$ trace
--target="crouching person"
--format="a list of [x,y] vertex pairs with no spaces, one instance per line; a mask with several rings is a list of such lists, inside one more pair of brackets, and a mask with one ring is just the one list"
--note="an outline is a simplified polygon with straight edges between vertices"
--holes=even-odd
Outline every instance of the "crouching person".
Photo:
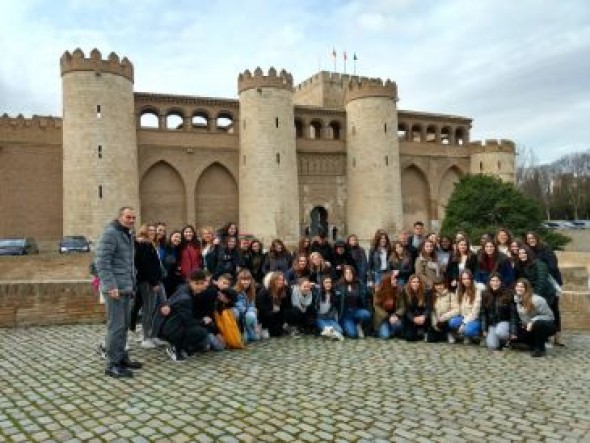
[[413,274],[409,279],[407,284],[404,289],[403,293],[405,310],[402,325],[402,336],[408,341],[415,341],[424,340],[429,329],[431,318],[431,308],[430,291],[425,289],[424,284],[418,275]]
[[189,277],[188,284],[181,286],[165,304],[160,307],[154,322],[154,330],[159,338],[166,340],[170,343],[167,352],[171,359],[178,362],[183,361],[189,356],[197,352],[202,352],[208,350],[208,331],[197,318],[193,316],[195,298],[207,289],[207,280],[206,275],[202,270],[197,270]]
[[313,333],[315,329],[316,312],[315,309],[315,298],[311,283],[308,278],[304,277],[298,280],[297,284],[292,286],[291,301],[291,307],[287,313],[287,322],[292,328],[292,335],[297,335],[300,333],[306,334]]
[[377,331],[379,338],[386,339],[400,335],[402,330],[402,321],[405,311],[402,293],[403,290],[398,282],[399,271],[394,271],[383,274],[381,283],[377,285],[373,301],[374,310],[373,319],[374,330]]
[[342,328],[338,322],[338,310],[340,295],[334,288],[332,277],[328,275],[323,277],[320,292],[316,300],[316,311],[317,313],[316,324],[321,336],[343,340],[343,332]]
[[432,304],[432,323],[427,335],[427,342],[440,342],[446,339],[450,344],[455,342],[454,336],[450,331],[449,322],[460,314],[459,304],[455,293],[448,291],[445,279],[441,277],[436,277],[433,283]]
[[543,297],[533,293],[533,289],[531,283],[526,279],[521,278],[517,280],[515,287],[515,299],[518,318],[516,319],[521,325],[512,331],[513,338],[530,345],[532,349],[531,357],[543,357],[546,353],[545,343],[549,337],[555,334],[555,318],[553,312]]
[[510,333],[510,323],[515,309],[512,291],[502,284],[501,274],[497,272],[493,272],[490,276],[488,283],[482,297],[482,304],[480,318],[483,336],[486,338],[486,345],[489,351],[501,350],[502,346],[508,344]]
[[457,292],[460,309],[460,315],[449,320],[449,327],[461,338],[466,338],[471,342],[475,344],[479,344],[479,337],[481,329],[481,325],[479,319],[481,303],[481,292],[474,281],[473,274],[468,270],[464,270],[460,273]]

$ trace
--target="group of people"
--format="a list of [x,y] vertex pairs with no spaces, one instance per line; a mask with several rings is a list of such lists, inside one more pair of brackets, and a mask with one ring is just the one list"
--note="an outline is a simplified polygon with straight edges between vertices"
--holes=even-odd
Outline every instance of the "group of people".
[[198,232],[191,225],[168,233],[165,223],[144,224],[134,233],[135,214],[132,208],[122,208],[117,219],[108,225],[97,248],[95,264],[107,310],[106,375],[129,378],[142,364],[129,359],[126,349],[127,331],[135,331],[140,310],[142,327],[141,345],[144,349],[165,346],[171,360],[182,361],[196,353],[244,346],[248,342],[285,335],[316,334],[337,339],[373,336],[385,339],[396,337],[410,341],[479,343],[483,337],[489,351],[497,351],[516,342],[529,344],[534,357],[544,356],[550,336],[556,345],[562,345],[560,337],[559,295],[562,281],[555,253],[532,231],[520,239],[513,238],[507,228],[483,236],[475,249],[465,234],[460,232],[453,238],[425,233],[423,222],[415,222],[412,233],[402,232],[393,241],[385,230],[378,230],[367,253],[354,234],[330,244],[323,232],[313,238],[302,237],[293,252],[279,239],[272,240],[267,252],[261,242],[250,235],[241,235],[236,223],[229,223],[219,230],[203,226]]

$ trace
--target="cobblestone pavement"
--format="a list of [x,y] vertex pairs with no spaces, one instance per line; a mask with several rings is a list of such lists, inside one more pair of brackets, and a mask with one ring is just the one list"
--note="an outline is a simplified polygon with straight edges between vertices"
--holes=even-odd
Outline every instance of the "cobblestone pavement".
[[92,351],[104,332],[104,325],[18,329],[0,329],[0,441],[224,441],[476,441],[590,441],[590,334],[567,335],[567,349],[549,349],[547,358],[532,359],[528,352],[509,350],[494,356],[473,345],[408,343],[397,340],[384,342],[373,338],[340,342],[314,337],[273,339],[242,350],[202,355],[180,364],[170,361],[163,350],[132,349],[132,356],[146,364],[134,379],[118,380],[103,376],[103,363]]

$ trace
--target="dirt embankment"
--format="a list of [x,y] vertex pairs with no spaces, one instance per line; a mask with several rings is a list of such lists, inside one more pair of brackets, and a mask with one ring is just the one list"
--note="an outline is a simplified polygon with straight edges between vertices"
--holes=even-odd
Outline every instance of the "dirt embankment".
[[4,256],[0,257],[0,280],[59,280],[82,279],[90,278],[89,273],[89,266],[94,256],[93,254],[77,254],[63,255],[56,253],[42,253],[37,255],[19,256]]

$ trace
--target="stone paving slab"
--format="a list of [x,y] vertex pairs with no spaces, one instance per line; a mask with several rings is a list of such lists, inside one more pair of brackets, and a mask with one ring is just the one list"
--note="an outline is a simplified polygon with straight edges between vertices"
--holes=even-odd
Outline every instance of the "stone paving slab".
[[132,344],[132,356],[146,365],[133,379],[117,380],[103,376],[103,361],[92,352],[105,331],[102,325],[17,329],[0,329],[0,441],[221,442],[428,441],[590,441],[590,334],[568,334],[566,348],[549,349],[547,358],[532,359],[528,352],[510,350],[490,356],[482,346],[412,343],[397,340],[383,341],[371,338],[340,342],[314,337],[272,339],[241,350],[200,355],[182,364],[170,361],[163,350],[143,350]]

